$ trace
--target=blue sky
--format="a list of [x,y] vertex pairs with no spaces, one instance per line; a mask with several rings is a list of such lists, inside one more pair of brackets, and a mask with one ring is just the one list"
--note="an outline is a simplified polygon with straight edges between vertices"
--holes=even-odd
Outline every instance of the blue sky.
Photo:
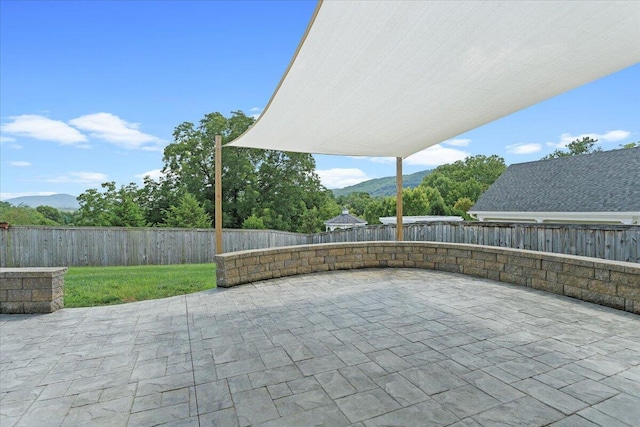
[[[141,184],[144,174],[156,175],[162,166],[162,148],[171,141],[173,129],[185,120],[196,123],[207,113],[218,111],[228,116],[235,109],[257,116],[266,105],[288,65],[315,9],[316,2],[118,1],[0,1],[0,199],[27,195],[65,193],[76,195],[103,182],[115,181],[118,186],[134,182]],[[412,173],[477,154],[500,154],[508,164],[537,160],[562,145],[587,134],[596,137],[605,150],[616,148],[621,144],[640,140],[640,63],[629,68],[469,132],[404,160],[404,173]],[[318,172],[327,188],[341,188],[364,180],[396,174],[394,159],[316,156]],[[598,58],[584,58],[585,67]]]

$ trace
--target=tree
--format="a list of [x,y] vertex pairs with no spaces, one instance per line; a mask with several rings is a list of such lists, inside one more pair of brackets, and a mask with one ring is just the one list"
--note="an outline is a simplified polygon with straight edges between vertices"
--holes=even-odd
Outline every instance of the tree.
[[147,225],[142,209],[138,202],[139,197],[137,184],[131,183],[116,190],[115,182],[106,182],[100,185],[106,190],[102,193],[95,189],[89,189],[78,196],[78,200],[80,205],[75,221],[76,225],[95,226],[109,226],[142,227]]
[[[289,231],[299,231],[303,224],[308,228],[309,218],[316,214],[320,215],[322,205],[328,202],[326,191],[315,172],[315,160],[310,154],[239,148],[224,148],[222,157],[223,227],[240,228],[251,215],[261,219],[265,227]],[[215,135],[222,135],[223,146],[241,135],[255,120],[236,110],[229,119],[218,113],[206,114],[197,127],[187,122],[180,124],[174,131],[174,142],[165,147],[163,172],[173,188],[182,188],[194,195],[210,216],[214,217],[215,187]]]
[[464,197],[457,200],[453,207],[464,212],[467,212],[474,204],[474,202],[470,199],[466,197]]
[[372,198],[370,194],[365,192],[354,192],[346,195],[342,195],[337,197],[336,201],[338,205],[342,206],[348,209],[351,214],[355,216],[362,217],[364,213],[366,206],[371,202]]
[[47,218],[56,224],[60,225],[65,224],[65,218],[62,213],[62,212],[55,208],[50,206],[41,205],[41,206],[36,207],[36,210],[46,218]]
[[266,229],[266,227],[262,218],[257,216],[253,214],[243,221],[242,226],[243,229]]
[[503,157],[495,155],[488,156],[480,155],[468,157],[461,161],[457,161],[453,163],[439,166],[426,176],[420,185],[437,189],[443,199],[446,206],[452,208],[456,201],[465,197],[475,201],[479,198],[482,193],[488,189],[491,184],[505,171],[506,167]]
[[6,222],[13,225],[58,225],[57,223],[47,218],[35,209],[24,205],[14,206],[7,202],[0,202],[0,222]]
[[408,188],[403,190],[403,215],[408,216],[417,216],[428,215],[430,211],[430,204],[426,194],[423,188],[417,187],[414,189]]
[[170,227],[195,228],[211,228],[211,219],[194,196],[189,193],[185,193],[181,198],[178,205],[170,207],[166,215],[166,225]]
[[594,147],[598,140],[587,136],[581,139],[577,139],[568,144],[567,147],[568,151],[563,151],[558,149],[546,156],[541,159],[543,160],[551,159],[570,156],[584,154],[588,154],[602,151],[602,147]]
[[625,144],[620,144],[620,147],[625,149],[634,148],[640,148],[640,141],[636,142],[632,142]]

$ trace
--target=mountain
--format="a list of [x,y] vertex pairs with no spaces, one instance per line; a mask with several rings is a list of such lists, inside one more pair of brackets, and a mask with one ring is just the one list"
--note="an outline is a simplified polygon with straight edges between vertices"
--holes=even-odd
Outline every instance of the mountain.
[[[386,177],[374,179],[362,182],[358,184],[340,189],[332,189],[333,192],[336,197],[349,194],[355,192],[364,192],[368,193],[372,196],[391,196],[396,194],[396,176],[389,176],[391,177]],[[422,182],[423,178],[431,172],[431,170],[426,170],[407,175],[403,175],[403,188],[415,188]]]
[[55,195],[43,196],[26,196],[3,200],[15,206],[23,205],[34,208],[40,206],[50,206],[60,210],[71,211],[79,209],[79,204],[76,197],[68,194],[53,194]]

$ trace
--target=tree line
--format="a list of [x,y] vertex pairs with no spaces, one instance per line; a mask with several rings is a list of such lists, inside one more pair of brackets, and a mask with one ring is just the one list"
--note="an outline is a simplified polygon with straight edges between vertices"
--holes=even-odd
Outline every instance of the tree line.
[[[175,128],[172,142],[164,148],[162,175],[157,180],[147,176],[141,187],[134,183],[117,187],[115,182],[104,182],[99,189],[89,189],[78,196],[79,210],[70,214],[45,205],[34,209],[23,206],[16,207],[0,201],[0,220],[16,225],[49,225],[213,228],[215,179],[215,135],[222,135],[223,146],[238,137],[254,123],[254,119],[237,110],[228,118],[218,112],[207,114],[197,125],[186,121]],[[306,233],[324,231],[324,221],[339,214],[343,207],[372,224],[379,224],[379,217],[396,215],[396,196],[373,197],[366,193],[353,193],[337,197],[322,185],[315,169],[315,160],[311,154],[234,147],[223,150],[222,166],[223,212],[223,228],[270,229]],[[435,168],[417,187],[403,190],[403,215],[458,215],[470,220],[467,212],[483,193],[506,169],[504,158],[496,155],[477,155]],[[544,158],[553,158],[599,151],[593,138],[581,138],[568,145],[568,151],[557,151]],[[640,146],[640,142],[622,146],[628,148]]]

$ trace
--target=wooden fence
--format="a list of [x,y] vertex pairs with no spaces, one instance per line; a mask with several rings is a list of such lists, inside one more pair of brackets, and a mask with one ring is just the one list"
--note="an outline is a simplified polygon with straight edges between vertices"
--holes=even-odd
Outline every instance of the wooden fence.
[[[61,227],[13,226],[6,230],[0,230],[0,267],[98,266],[119,265],[146,265],[196,263],[211,263],[215,254],[215,232],[211,229],[141,228],[109,227]],[[269,230],[223,230],[223,247],[226,252],[310,243],[308,235]]]
[[[0,267],[31,267],[128,265],[198,263],[212,262],[215,254],[215,232],[211,229],[64,227],[13,226],[6,230],[0,230]],[[439,222],[404,225],[404,239],[408,241],[427,241],[475,244],[579,255],[605,259],[640,263],[640,226],[529,224],[462,222]],[[223,250],[227,252],[304,244],[370,241],[390,241],[395,239],[395,226],[371,226],[310,235],[268,230],[223,230]]]
[[[485,245],[584,256],[605,259],[640,263],[640,225],[531,224],[527,223],[453,222],[435,222],[431,223],[404,225],[404,241],[426,241]],[[395,226],[371,226],[318,234],[312,236],[311,243],[353,242],[364,241],[387,241],[395,239]]]

